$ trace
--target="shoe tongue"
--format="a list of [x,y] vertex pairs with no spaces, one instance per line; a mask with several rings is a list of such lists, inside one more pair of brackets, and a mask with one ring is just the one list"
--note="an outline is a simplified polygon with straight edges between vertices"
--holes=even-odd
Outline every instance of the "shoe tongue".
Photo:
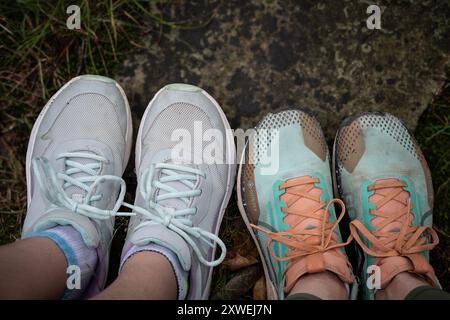
[[[173,198],[171,199],[167,199],[158,201],[158,203],[162,206],[176,210],[184,209],[189,206],[181,199],[177,198]],[[187,186],[183,183],[179,181],[172,181],[170,182],[164,182],[164,184],[180,192],[188,191],[193,190]],[[158,189],[157,193],[155,194],[160,196],[168,193],[170,193],[166,191],[161,189]],[[167,176],[161,171],[163,170],[159,170],[157,179],[159,180],[163,177]],[[183,172],[178,172],[181,174],[186,174]],[[195,183],[195,181],[191,182]]]
[[[317,201],[312,200],[304,197],[298,198],[298,196],[286,193],[280,196],[280,200],[288,204],[292,202],[290,208],[294,210],[298,210],[300,212],[312,212],[312,208],[317,207]],[[303,218],[298,216],[289,214],[284,218],[284,222],[291,227],[291,229],[294,225],[296,230],[308,230],[315,229],[320,227],[320,221],[316,219],[312,218],[308,218],[304,219],[301,223],[297,223],[298,220]],[[320,197],[324,191],[317,187],[309,191],[309,195]],[[321,209],[315,213],[318,218],[324,214],[325,210]],[[292,191],[293,190],[301,191],[300,190],[305,187],[301,186],[296,187],[292,187]]]
[[[294,259],[288,264],[286,272],[285,292],[290,292],[299,278],[308,273],[319,273],[327,270],[334,273],[343,281],[349,284],[353,282],[353,277],[350,265],[346,256],[340,249],[337,248],[323,252],[319,252]],[[319,209],[314,214],[318,218],[306,218],[291,214],[286,215],[284,222],[295,230],[308,230],[322,228],[320,217],[321,219],[326,213],[325,209]],[[318,202],[311,199],[286,192],[279,199],[289,205],[291,210],[300,212],[311,213],[317,208]],[[320,199],[324,191],[316,185],[306,193],[315,198]],[[305,240],[308,245],[320,245],[321,241],[320,236],[311,236]],[[302,192],[307,190],[308,186],[302,185],[291,187],[291,191]],[[338,237],[335,232],[333,239]],[[297,179],[301,180],[303,177]]]
[[57,208],[51,210],[40,218],[36,222],[33,227],[33,231],[44,231],[58,225],[70,225],[78,231],[82,237],[86,245],[91,248],[97,248],[99,244],[100,240],[100,236],[98,231],[96,227],[92,221],[87,217],[80,214],[75,214],[69,210]]
[[[71,185],[65,189],[65,193],[73,200],[81,203],[86,195],[87,191],[75,185]],[[98,161],[82,157],[72,157],[68,158],[65,158],[65,160],[70,160],[78,163],[84,165],[92,163],[97,163]],[[81,172],[73,174],[69,176],[75,179],[83,177],[90,176],[90,175],[84,172]],[[89,154],[98,155],[91,151],[76,151],[81,152]],[[69,166],[65,166],[65,170],[67,170],[74,167]],[[87,186],[93,183],[91,182],[86,182]],[[102,168],[94,170],[99,172]]]
[[152,223],[153,224],[148,224],[138,228],[134,231],[130,239],[133,244],[140,246],[148,245],[150,243],[154,243],[172,250],[177,256],[184,270],[189,271],[191,267],[191,250],[184,239],[179,235],[165,226],[160,224]]
[[[407,191],[404,190],[395,197],[398,200],[391,200],[385,204],[381,207],[377,209],[387,214],[387,216],[391,216],[397,214],[401,210],[405,210],[405,205],[400,202],[407,203],[408,199],[410,196]],[[381,201],[386,197],[395,192],[398,192],[398,187],[393,188],[386,188],[375,190],[375,193],[369,197],[369,202],[374,203]],[[404,222],[401,218],[400,220],[396,220],[383,227],[378,231],[385,232],[390,232],[399,233]],[[377,230],[379,226],[386,218],[380,217],[376,217],[370,221],[371,223]],[[406,219],[406,215],[404,215],[402,219]],[[395,182],[396,180],[391,179]]]

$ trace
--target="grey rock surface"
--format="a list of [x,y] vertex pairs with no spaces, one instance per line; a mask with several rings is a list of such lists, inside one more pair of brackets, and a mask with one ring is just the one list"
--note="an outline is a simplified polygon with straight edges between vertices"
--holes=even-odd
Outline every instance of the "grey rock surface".
[[399,117],[413,130],[421,113],[441,89],[449,63],[450,43],[450,4],[449,0],[425,1],[376,1],[381,9],[381,30],[369,30],[365,22],[369,16],[365,11],[372,1],[234,1],[181,1],[167,12],[161,11],[167,21],[192,21],[193,28],[165,28],[149,33],[148,47],[140,49],[126,61],[118,78],[128,94],[137,124],[147,104],[160,87],[172,82],[185,82],[201,86],[219,101],[234,128],[248,128],[254,126],[265,113],[288,106],[308,108],[317,116],[329,140],[333,138],[340,121],[352,113],[366,111],[387,111]]

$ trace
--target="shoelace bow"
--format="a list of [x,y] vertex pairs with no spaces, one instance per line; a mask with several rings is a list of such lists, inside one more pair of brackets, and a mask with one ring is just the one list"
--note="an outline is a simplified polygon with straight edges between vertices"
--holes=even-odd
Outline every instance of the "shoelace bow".
[[[162,224],[182,237],[191,247],[201,263],[207,266],[213,267],[218,265],[224,260],[226,253],[226,247],[222,240],[214,234],[194,226],[190,217],[196,214],[198,208],[192,208],[188,207],[192,197],[198,196],[202,193],[200,189],[195,189],[195,183],[199,176],[205,177],[205,174],[200,170],[190,167],[181,165],[165,163],[158,163],[145,170],[142,177],[143,181],[140,188],[141,194],[148,206],[148,210],[137,206],[128,206],[131,208],[146,218],[146,219],[137,226],[135,230],[144,227],[149,224],[157,223]],[[205,258],[199,247],[193,238],[199,240],[213,249],[217,243],[221,249],[221,254],[219,258],[215,260],[209,261]],[[160,204],[160,202],[168,199],[177,199],[182,201],[186,204],[186,208],[176,210]],[[186,185],[190,190],[184,191],[179,191],[166,183],[176,181]],[[158,179],[153,179],[154,174],[157,169],[161,170],[162,177]],[[154,196],[154,201],[152,198],[157,189],[166,191],[166,193]]]
[[[284,261],[293,259],[345,246],[352,241],[350,237],[346,243],[338,243],[333,237],[334,232],[345,214],[345,204],[339,199],[332,199],[327,205],[326,201],[320,201],[320,196],[316,196],[309,193],[315,187],[315,183],[320,182],[319,179],[310,177],[300,182],[295,179],[286,182],[280,185],[280,189],[286,189],[286,193],[297,196],[297,198],[289,203],[287,203],[287,207],[282,208],[282,211],[288,214],[294,215],[299,217],[298,221],[288,231],[273,232],[252,224],[252,227],[268,235],[267,246],[272,257],[279,261]],[[306,198],[315,201],[316,205],[312,209],[300,210],[292,208],[293,204],[303,198]],[[284,244],[290,249],[285,257],[280,257],[275,254],[271,245],[274,241]],[[319,221],[320,228],[302,229],[298,230],[297,226],[305,220],[311,218]],[[337,203],[341,208],[341,213],[335,222],[329,222],[330,218],[329,210],[331,205]],[[320,238],[320,244],[313,244],[317,240],[313,238]],[[293,187],[304,186],[299,190],[293,190]],[[324,209],[323,214],[318,213]]]
[[[124,200],[126,189],[125,181],[120,177],[109,175],[98,175],[101,163],[108,161],[103,157],[89,153],[62,153],[56,159],[64,158],[67,169],[64,173],[56,173],[46,158],[42,157],[35,157],[32,163],[39,186],[45,196],[54,206],[68,209],[75,213],[81,214],[94,219],[107,219],[113,216],[133,216],[137,213],[142,215],[144,219],[136,228],[136,230],[152,223],[161,224],[180,235],[192,248],[200,262],[208,266],[216,266],[224,260],[226,253],[226,246],[219,237],[198,227],[194,227],[190,217],[196,214],[197,209],[188,207],[191,198],[201,194],[201,190],[194,189],[195,185],[192,181],[196,181],[198,176],[205,176],[202,171],[186,166],[164,163],[154,164],[148,169],[144,171],[140,192],[148,205],[148,209],[126,203]],[[91,203],[100,200],[102,196],[94,194],[95,186],[108,180],[120,183],[120,193],[112,210],[105,210],[94,207]],[[214,247],[217,243],[221,249],[221,254],[218,259],[211,261],[206,260],[197,244],[192,238],[198,239],[210,247]],[[81,203],[69,197],[64,190],[71,186],[76,186],[88,192]],[[169,199],[179,199],[187,205],[185,209],[176,210],[163,206],[158,202]],[[165,183],[177,180],[187,186],[191,190],[179,191]],[[153,188],[167,191],[163,195],[155,195],[155,201],[151,200]],[[166,175],[158,180],[153,179],[156,168]],[[89,159],[94,162],[82,164],[70,158],[80,158]],[[122,205],[133,210],[135,212],[118,212]],[[71,176],[78,173],[85,173],[86,175],[75,178]],[[58,180],[64,180],[63,187]]]
[[[396,180],[386,180],[384,181],[379,181],[374,185],[368,187],[369,191],[381,190],[387,188],[392,188],[396,190],[391,193],[384,196],[378,201],[374,202],[376,209],[371,211],[372,215],[383,219],[374,232],[369,231],[359,220],[353,220],[350,224],[350,228],[351,234],[365,252],[371,256],[379,258],[397,256],[405,256],[431,250],[439,243],[438,235],[432,228],[425,226],[412,226],[413,217],[411,201],[408,196],[406,202],[402,199],[399,196],[407,185],[404,182]],[[393,214],[385,212],[382,207],[391,201],[395,201],[402,204],[404,207]],[[385,227],[397,221],[401,223],[401,227],[398,232],[390,231],[380,231]],[[359,235],[362,234],[371,244],[372,249],[367,246]],[[429,238],[425,234],[431,235],[431,241],[428,242]]]

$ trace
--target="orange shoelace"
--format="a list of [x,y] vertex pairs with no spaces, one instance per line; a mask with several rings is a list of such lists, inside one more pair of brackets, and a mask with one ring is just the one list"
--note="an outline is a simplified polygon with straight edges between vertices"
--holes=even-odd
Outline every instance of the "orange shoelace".
[[[290,229],[286,231],[274,232],[265,229],[253,224],[250,225],[255,229],[264,233],[268,236],[267,246],[272,257],[279,261],[285,261],[329,250],[346,246],[352,240],[350,237],[346,243],[338,243],[338,239],[335,231],[346,212],[344,203],[339,199],[332,199],[328,204],[324,201],[320,201],[320,194],[312,194],[311,191],[318,188],[314,185],[320,182],[320,179],[309,177],[301,177],[291,179],[280,185],[280,190],[285,189],[285,194],[291,195],[290,200],[286,202],[287,206],[281,209],[287,216],[292,215],[298,217]],[[285,257],[280,257],[275,254],[271,245],[273,241],[285,244],[289,249]],[[330,214],[329,212],[330,206],[335,203],[339,204],[342,211],[335,222],[330,222]],[[314,201],[313,205],[303,209],[293,208],[294,204],[303,199],[308,199]],[[304,226],[306,219],[316,222],[317,226],[313,228],[308,228]]]
[[[350,224],[350,228],[351,234],[366,253],[371,256],[379,258],[399,256],[407,256],[416,254],[425,251],[432,250],[439,242],[438,235],[432,228],[424,226],[412,226],[413,217],[411,201],[408,192],[403,189],[407,186],[404,182],[394,179],[388,179],[386,180],[380,180],[368,188],[369,191],[374,191],[379,199],[372,201],[376,208],[370,211],[373,216],[372,222],[377,219],[374,232],[370,232],[359,220],[353,220]],[[401,208],[397,210],[387,210],[388,204],[399,206],[400,203]],[[372,244],[370,249],[361,238],[360,233]],[[428,242],[429,238],[426,234],[431,235],[431,241]]]

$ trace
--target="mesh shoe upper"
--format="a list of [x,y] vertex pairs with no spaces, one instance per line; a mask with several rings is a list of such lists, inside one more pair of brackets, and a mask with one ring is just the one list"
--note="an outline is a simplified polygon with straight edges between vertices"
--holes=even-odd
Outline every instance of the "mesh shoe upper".
[[[381,266],[381,283],[384,287],[399,271],[413,271],[427,276],[432,284],[436,284],[434,273],[428,263],[428,252],[434,245],[426,246],[436,241],[437,237],[431,229],[432,221],[433,191],[429,169],[416,141],[399,119],[389,114],[364,114],[357,117],[346,120],[338,133],[335,143],[335,164],[337,185],[340,195],[345,202],[348,211],[352,220],[351,231],[365,252],[364,264],[360,270],[364,285],[368,276],[365,271],[371,264]],[[365,298],[373,298],[373,291],[364,286]]]

